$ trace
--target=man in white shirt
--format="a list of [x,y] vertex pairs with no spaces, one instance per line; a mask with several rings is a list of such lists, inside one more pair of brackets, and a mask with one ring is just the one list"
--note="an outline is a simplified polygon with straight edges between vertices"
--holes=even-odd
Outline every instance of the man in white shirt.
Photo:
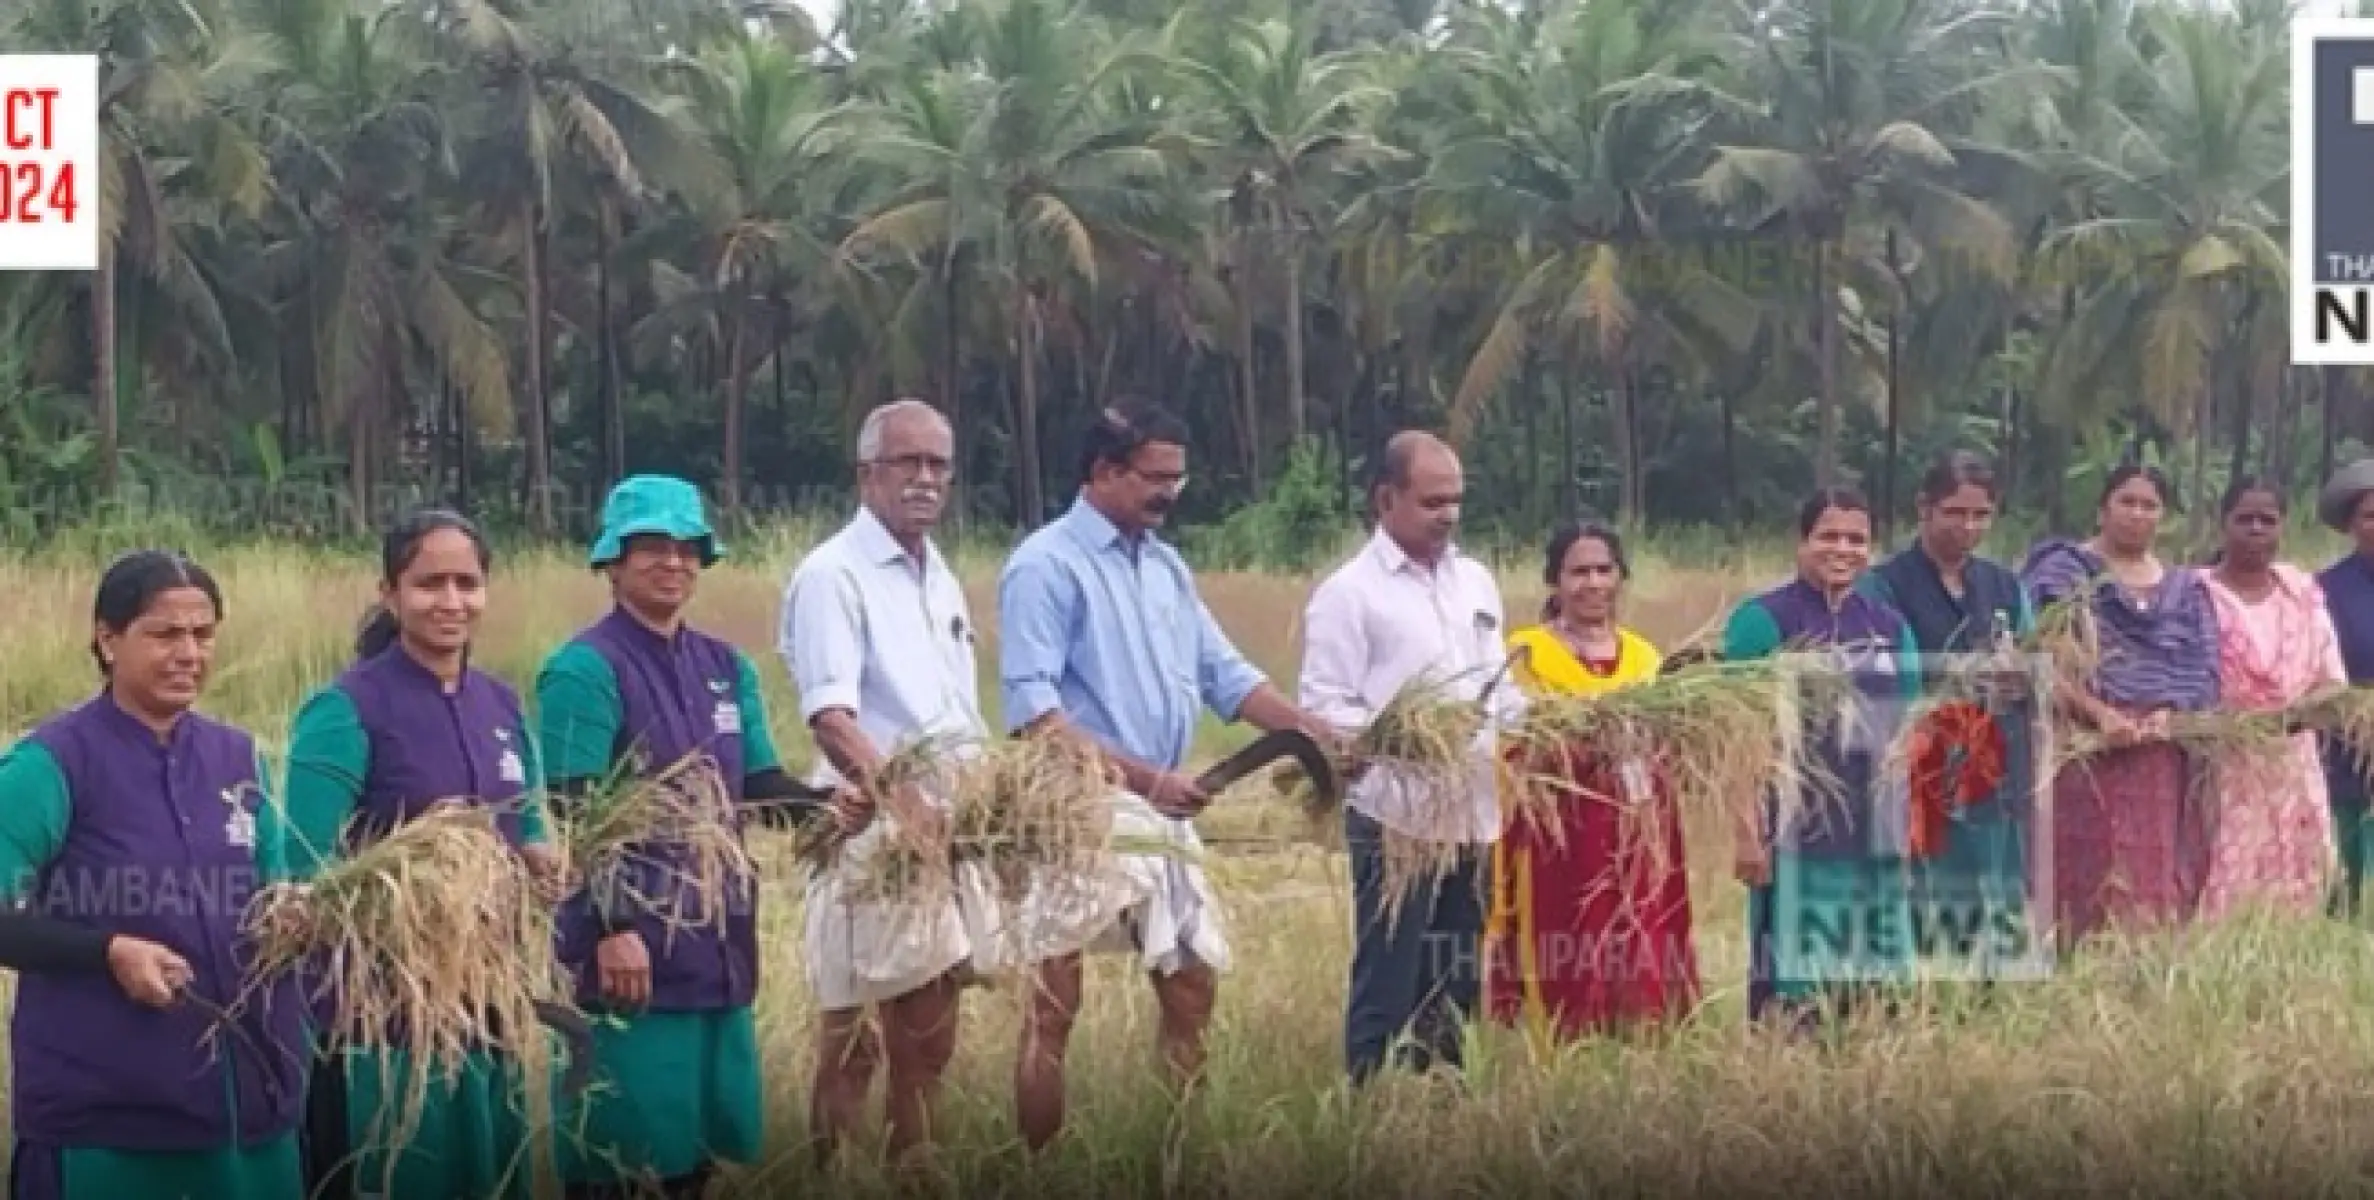
[[[906,399],[873,410],[862,425],[857,448],[860,509],[843,529],[811,550],[790,580],[782,608],[779,645],[821,755],[818,783],[864,778],[905,743],[928,738],[961,751],[987,737],[978,701],[974,626],[962,586],[928,535],[941,515],[952,476],[953,438],[945,417],[923,401]],[[861,1122],[877,1060],[887,1056],[887,1151],[895,1158],[930,1141],[930,1120],[940,1081],[955,1048],[961,972],[973,952],[963,909],[953,898],[942,910],[920,914],[848,895],[851,873],[892,834],[897,822],[888,811],[810,879],[806,912],[807,968],[822,1016],[811,1102],[812,1138],[823,1159]],[[914,795],[909,813],[944,802]],[[863,1018],[869,1004],[880,1009],[879,1031]]]
[[[1412,1038],[1395,1057],[1410,1068],[1459,1067],[1460,1024],[1474,1010],[1480,990],[1480,940],[1484,924],[1484,863],[1500,829],[1492,751],[1493,726],[1514,713],[1516,688],[1494,685],[1490,702],[1495,718],[1478,737],[1473,787],[1447,794],[1439,782],[1420,783],[1380,762],[1356,779],[1347,798],[1346,833],[1354,884],[1355,945],[1345,1023],[1347,1069],[1356,1085],[1372,1077],[1406,1029]],[[1464,489],[1463,470],[1453,449],[1432,435],[1410,431],[1389,441],[1373,493],[1377,530],[1365,546],[1317,588],[1306,607],[1299,701],[1308,711],[1349,734],[1361,729],[1409,681],[1423,673],[1448,682],[1457,695],[1479,699],[1505,665],[1502,600],[1490,570],[1453,545]],[[1411,839],[1462,843],[1458,868],[1445,879],[1419,881],[1392,923],[1384,917],[1383,840],[1387,829]]]

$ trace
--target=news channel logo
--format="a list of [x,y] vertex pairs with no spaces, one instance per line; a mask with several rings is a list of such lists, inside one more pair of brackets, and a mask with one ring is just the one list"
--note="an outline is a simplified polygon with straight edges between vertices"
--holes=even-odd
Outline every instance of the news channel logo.
[[2374,202],[2374,59],[2374,17],[2303,16],[2293,19],[2291,49],[2291,176],[2290,299],[2293,364],[2303,366],[2374,365]]
[[1793,793],[1793,802],[1768,807],[1771,971],[1782,986],[2039,981],[2057,969],[2051,826],[2053,664],[2048,656],[2005,648],[1993,652],[1902,655],[1889,645],[1784,654],[1778,681],[1779,738],[1789,773],[1775,794]]

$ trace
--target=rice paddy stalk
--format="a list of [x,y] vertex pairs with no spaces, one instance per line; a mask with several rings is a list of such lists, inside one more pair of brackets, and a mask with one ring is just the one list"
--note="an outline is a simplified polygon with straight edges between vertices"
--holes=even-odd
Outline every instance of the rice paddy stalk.
[[[333,1009],[326,1032],[333,1046],[363,1049],[392,1064],[401,1050],[405,1068],[391,1083],[392,1099],[374,1119],[368,1144],[392,1149],[412,1143],[432,1086],[450,1086],[473,1056],[495,1051],[521,1079],[533,1128],[551,1128],[553,1052],[535,1009],[539,999],[566,994],[554,956],[551,920],[489,808],[448,800],[356,852],[331,863],[309,881],[276,883],[259,892],[243,919],[257,956],[238,1002],[243,1007],[288,972],[315,972],[318,994]],[[536,1168],[540,1187],[553,1183],[550,1162]],[[389,1189],[397,1161],[388,1155]]]
[[682,930],[721,927],[730,909],[755,883],[756,869],[742,838],[739,812],[711,756],[695,752],[646,777],[614,777],[574,807],[574,816],[558,820],[566,870],[591,890],[658,917],[670,942]]
[[[2283,752],[2297,733],[2322,733],[2347,748],[2363,774],[2374,747],[2374,688],[2352,686],[2329,689],[2282,708],[2254,710],[2217,709],[2169,714],[2166,739],[2198,757],[2213,761],[2261,759]],[[2094,757],[2112,750],[2106,736],[2092,729],[2075,729],[2063,734],[2064,762]]]
[[1790,755],[1783,725],[1802,710],[1834,706],[1845,683],[1827,671],[1810,671],[1779,657],[1735,662],[1703,662],[1644,683],[1592,695],[1557,694],[1533,697],[1525,717],[1507,739],[1509,768],[1503,792],[1512,815],[1555,829],[1562,806],[1578,803],[1616,803],[1628,808],[1626,828],[1645,838],[1658,828],[1645,791],[1587,787],[1577,781],[1577,763],[1633,764],[1664,777],[1667,796],[1684,814],[1707,813],[1724,829],[1761,821],[1767,796],[1775,801],[1774,817],[1786,827],[1819,815],[1843,799],[1842,786],[1814,755]]
[[[1457,871],[1472,851],[1467,834],[1479,790],[1493,785],[1482,772],[1488,699],[1469,698],[1456,680],[1428,671],[1406,681],[1352,739],[1338,766],[1338,777],[1350,785],[1354,777],[1388,779],[1398,795],[1396,804],[1419,833],[1388,826],[1381,832],[1383,916],[1389,926],[1397,922],[1403,906],[1419,884],[1438,881]],[[1342,798],[1320,794],[1298,763],[1287,763],[1270,772],[1271,783],[1318,830],[1341,820]]]
[[908,747],[887,764],[872,787],[884,789],[922,788],[943,799],[943,814],[934,822],[913,824],[905,835],[888,839],[852,868],[847,894],[853,901],[886,905],[923,921],[960,895],[960,876],[968,867],[988,878],[995,903],[1011,905],[1035,887],[1043,891],[1100,886],[1111,877],[1118,855],[1176,852],[1169,844],[1116,835],[1114,828],[1116,786],[1100,753],[1081,737],[1052,736],[1005,739],[956,755],[928,743]]

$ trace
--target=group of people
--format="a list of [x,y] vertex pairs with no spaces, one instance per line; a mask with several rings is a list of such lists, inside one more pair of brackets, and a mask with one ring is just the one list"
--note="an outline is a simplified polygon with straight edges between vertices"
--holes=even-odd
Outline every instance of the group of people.
[[12,1030],[12,1196],[527,1196],[534,1173],[520,1082],[491,1044],[456,1075],[435,1077],[415,1130],[397,1146],[382,1136],[411,1066],[404,1050],[339,1044],[326,1037],[328,996],[310,995],[295,976],[243,996],[255,958],[241,916],[260,885],[308,880],[449,799],[481,805],[557,909],[556,948],[584,1007],[613,1016],[590,1029],[604,1082],[569,1101],[556,1154],[572,1196],[604,1197],[656,1182],[670,1195],[699,1195],[714,1164],[756,1154],[761,1096],[753,1015],[759,964],[754,908],[746,898],[715,922],[679,930],[632,888],[564,891],[552,817],[613,781],[661,770],[697,752],[736,802],[791,820],[856,821],[847,795],[820,802],[786,775],[772,743],[752,664],[738,650],[683,623],[698,571],[722,553],[690,484],[644,476],[612,492],[590,562],[610,583],[613,609],[554,652],[537,679],[534,721],[511,686],[470,665],[470,639],[487,605],[492,557],[480,532],[461,515],[433,510],[408,517],[385,535],[379,601],[358,637],[354,664],[303,702],[292,723],[286,778],[271,786],[249,734],[196,712],[226,607],[206,569],[175,552],[139,551],[112,562],[96,590],[92,650],[103,683],[96,696],[43,722],[0,760],[0,873],[14,902],[0,959],[20,973]]
[[[1158,1057],[1183,1097],[1193,1087],[1230,947],[1218,893],[1190,854],[1129,854],[1095,903],[1041,922],[1017,963],[966,891],[919,915],[854,886],[871,855],[945,821],[949,799],[917,784],[885,797],[864,786],[899,748],[927,739],[965,754],[999,735],[1082,739],[1109,763],[1125,821],[1192,852],[1208,795],[1185,769],[1200,717],[1304,733],[1349,762],[1362,729],[1421,673],[1444,678],[1482,711],[1472,788],[1422,787],[1394,762],[1352,762],[1344,811],[1356,938],[1343,1023],[1347,1074],[1458,1065],[1461,1025],[1482,1015],[1564,1038],[1670,1020],[1700,1001],[1673,763],[1573,751],[1561,768],[1579,793],[1627,799],[1512,820],[1498,801],[1499,732],[1533,699],[1648,684],[1671,666],[1622,616],[1630,566],[1619,534],[1596,522],[1561,528],[1545,547],[1543,616],[1512,631],[1492,571],[1457,548],[1464,478],[1455,450],[1423,432],[1397,435],[1378,459],[1372,538],[1311,594],[1294,698],[1253,667],[1212,616],[1180,554],[1157,536],[1188,478],[1186,427],[1158,405],[1128,400],[1101,411],[1082,446],[1074,504],[1015,548],[998,578],[998,731],[978,695],[976,618],[933,536],[956,465],[949,423],[927,403],[904,399],[869,413],[856,441],[857,512],[800,562],[784,593],[778,647],[818,754],[807,781],[786,772],[750,658],[685,620],[702,572],[726,554],[692,485],[666,476],[631,477],[610,493],[588,564],[608,581],[612,608],[546,659],[529,703],[469,659],[494,567],[485,539],[458,513],[418,512],[386,534],[379,595],[350,667],[295,714],[285,779],[269,781],[250,734],[199,714],[225,598],[204,568],[174,553],[135,552],[106,569],[92,612],[98,695],[45,721],[0,760],[0,875],[17,907],[0,921],[0,963],[20,972],[12,1035],[13,1196],[524,1195],[530,1183],[518,1081],[496,1050],[436,1087],[415,1135],[393,1147],[372,1136],[408,1069],[402,1053],[328,1043],[298,979],[238,1004],[253,953],[239,922],[257,885],[304,880],[454,797],[483,805],[556,909],[557,950],[593,1023],[594,1087],[565,1099],[555,1149],[570,1195],[701,1194],[716,1166],[758,1156],[763,1101],[753,1007],[763,969],[753,880],[712,923],[676,929],[655,900],[563,879],[555,823],[617,781],[699,762],[748,818],[826,830],[808,885],[802,963],[819,1011],[809,1128],[824,1160],[858,1127],[878,1073],[893,1156],[927,1145],[968,982],[1018,969],[1027,979],[1013,1100],[1026,1144],[1043,1148],[1065,1123],[1065,1062],[1089,952],[1131,955],[1156,995]],[[2165,713],[2282,704],[2374,669],[2374,464],[2336,478],[2322,508],[2362,549],[2316,578],[2276,561],[2283,496],[2243,480],[2224,499],[2223,553],[2203,570],[2162,563],[2151,552],[2168,485],[2140,467],[2112,475],[2092,539],[2040,544],[2018,573],[1976,556],[1998,498],[1985,463],[1958,453],[1922,481],[1917,543],[1873,568],[1870,507],[1852,490],[1822,489],[1799,512],[1797,576],[1730,613],[1719,654],[1736,661],[1824,646],[1908,698],[1926,686],[1920,656],[1997,646],[2032,630],[2039,605],[2075,595],[2098,615],[2105,652],[2098,677],[2060,686],[2055,718],[2097,730],[2111,748],[2055,780],[2056,925],[2078,935],[2121,919],[2322,903],[2338,825],[2354,896],[2366,792],[2336,759],[2330,800],[2315,746],[2195,788]],[[1808,833],[1742,820],[1735,849],[1757,949],[1751,1008],[1802,1012],[1869,981],[1868,964],[1808,959],[1781,930],[1887,908],[1911,918],[1947,891],[2018,915],[2027,903],[2024,799],[2010,780],[1954,808],[1942,837],[1887,820],[1869,744],[1840,752],[1865,797],[1845,827]],[[1457,843],[1456,866],[1383,917],[1388,837]]]
[[[1916,540],[1875,565],[1870,507],[1854,489],[1821,488],[1799,508],[1796,577],[1737,606],[1725,620],[1718,657],[1740,663],[1780,653],[1819,653],[1889,720],[1816,722],[1823,781],[1842,785],[1844,803],[1786,805],[1775,794],[1735,824],[1735,875],[1749,890],[1749,1014],[1799,1029],[1853,1010],[1912,978],[1919,958],[1939,953],[1986,979],[2107,930],[2158,928],[2254,909],[2301,915],[2356,912],[2367,860],[2365,768],[2354,748],[2297,731],[2273,748],[2175,737],[2174,714],[2277,712],[2374,677],[2374,460],[2347,467],[2324,488],[2318,515],[2356,548],[2317,575],[2280,560],[2285,494],[2254,478],[2236,479],[2220,499],[2218,548],[2204,566],[2164,562],[2155,551],[2172,488],[2156,468],[2124,464],[2107,475],[2091,537],[2042,540],[2015,569],[1977,555],[2000,500],[1991,466],[1973,453],[1941,455],[1920,483]],[[1678,815],[1666,804],[1656,837],[1618,834],[1618,804],[1564,807],[1562,838],[1519,821],[1501,837],[1495,911],[1483,939],[1488,1011],[1564,1036],[1663,1021],[1688,1011],[1699,995]],[[1542,626],[1515,634],[1529,688],[1584,692],[1642,683],[1658,676],[1657,650],[1613,619],[1613,595],[1626,572],[1620,540],[1600,527],[1570,527],[1553,538],[1544,577],[1554,590]],[[1651,764],[1577,762],[1567,769],[1582,791],[1658,799],[1668,778]],[[2035,666],[2039,612],[2064,612],[2084,660]],[[1955,705],[1956,666],[1990,658],[2022,683]],[[1894,734],[1921,720],[1940,764],[1890,759]],[[2087,740],[2083,753],[2039,756],[2040,740],[2055,732]],[[2050,793],[2049,830],[2034,801]]]

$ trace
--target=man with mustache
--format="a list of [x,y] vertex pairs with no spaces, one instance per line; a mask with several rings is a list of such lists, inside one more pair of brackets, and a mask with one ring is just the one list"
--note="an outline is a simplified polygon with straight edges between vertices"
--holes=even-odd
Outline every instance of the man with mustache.
[[[1374,1076],[1406,1029],[1411,1036],[1396,1059],[1412,1069],[1460,1066],[1460,1023],[1475,1011],[1480,988],[1484,855],[1500,833],[1490,724],[1478,733],[1473,773],[1424,778],[1382,764],[1354,782],[1344,818],[1354,884],[1355,939],[1344,1031],[1348,1074],[1357,1085]],[[1370,542],[1315,590],[1306,610],[1300,700],[1348,736],[1366,726],[1408,683],[1428,676],[1506,716],[1518,708],[1516,686],[1495,686],[1488,702],[1482,696],[1503,665],[1502,600],[1492,572],[1453,544],[1465,487],[1460,460],[1450,446],[1430,434],[1407,430],[1388,441],[1372,495],[1378,522]],[[1462,844],[1447,875],[1414,881],[1396,911],[1385,891],[1385,843],[1390,834],[1421,842]]]
[[1082,991],[1082,952],[1091,949],[1132,949],[1148,972],[1159,1004],[1158,1043],[1174,1083],[1185,1089],[1201,1073],[1204,1035],[1228,952],[1215,896],[1193,857],[1202,848],[1190,822],[1211,800],[1183,770],[1201,710],[1268,730],[1295,728],[1332,742],[1326,727],[1290,704],[1236,648],[1200,599],[1188,567],[1175,549],[1156,538],[1187,479],[1186,428],[1179,418],[1151,403],[1130,398],[1101,411],[1088,433],[1078,465],[1079,495],[1068,511],[1021,542],[1007,563],[1000,582],[1001,681],[1005,724],[1016,733],[1087,737],[1125,781],[1118,819],[1179,845],[1184,855],[1133,855],[1123,859],[1128,882],[1108,904],[1089,906],[1062,930],[1029,931],[1034,972],[1016,1076],[1018,1118],[1028,1145],[1036,1151],[1060,1132],[1064,1114],[1064,1054]]
[[[941,516],[954,470],[952,428],[938,411],[920,400],[902,399],[873,410],[861,426],[856,450],[860,508],[843,529],[817,546],[794,572],[783,602],[779,646],[822,756],[817,783],[866,780],[904,744],[928,739],[962,754],[978,746],[987,730],[978,705],[974,627],[963,588],[929,536]],[[861,1120],[877,1063],[887,1058],[887,1151],[895,1158],[929,1144],[933,1104],[955,1047],[960,974],[972,952],[963,913],[953,896],[933,912],[853,895],[851,875],[895,837],[939,837],[945,801],[910,787],[866,833],[832,852],[832,862],[811,876],[806,913],[807,973],[823,1014],[811,1098],[811,1126],[816,1151],[825,1160]],[[879,1007],[879,1022],[865,1020],[867,1007]]]

